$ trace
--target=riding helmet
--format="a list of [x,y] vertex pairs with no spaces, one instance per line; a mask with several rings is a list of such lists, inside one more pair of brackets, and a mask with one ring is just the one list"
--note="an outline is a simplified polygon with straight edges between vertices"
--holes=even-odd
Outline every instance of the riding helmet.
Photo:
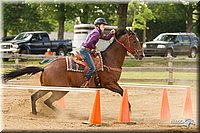
[[94,21],[94,25],[96,26],[102,24],[108,25],[107,24],[107,23],[105,19],[103,18],[98,18]]

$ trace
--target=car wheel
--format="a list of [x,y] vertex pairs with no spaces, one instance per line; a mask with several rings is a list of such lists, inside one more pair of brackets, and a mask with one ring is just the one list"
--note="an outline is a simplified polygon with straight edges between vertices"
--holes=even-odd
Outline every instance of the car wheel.
[[6,62],[10,59],[8,58],[2,58],[3,63],[4,62]]
[[192,49],[191,50],[189,57],[191,58],[195,58],[197,53],[196,49],[194,48]]
[[62,56],[66,55],[66,50],[63,48],[59,48],[57,51],[57,55],[64,55]]
[[[21,49],[19,53],[22,54],[29,54],[30,53],[29,50],[25,49]],[[22,58],[21,61],[25,61],[24,62],[29,60],[26,58]]]
[[172,57],[173,55],[173,53],[171,49],[167,49],[166,56],[167,57]]

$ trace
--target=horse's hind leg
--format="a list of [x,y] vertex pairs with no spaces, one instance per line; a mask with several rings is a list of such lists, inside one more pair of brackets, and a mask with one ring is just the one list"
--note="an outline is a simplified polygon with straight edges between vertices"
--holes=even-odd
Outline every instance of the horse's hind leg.
[[53,110],[57,112],[58,112],[58,110],[53,104],[52,106],[53,102],[54,102],[60,99],[68,93],[68,91],[64,92],[65,91],[52,91],[52,95],[46,100],[45,99],[44,103]]
[[32,95],[31,96],[32,112],[32,114],[36,114],[35,115],[37,114],[36,107],[36,101],[43,96],[49,92],[49,91],[44,90],[40,90],[38,91]]

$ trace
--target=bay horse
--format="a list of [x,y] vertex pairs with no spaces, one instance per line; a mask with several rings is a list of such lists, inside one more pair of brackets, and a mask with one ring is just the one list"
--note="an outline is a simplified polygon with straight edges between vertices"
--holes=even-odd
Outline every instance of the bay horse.
[[[105,50],[101,52],[102,57],[104,66],[104,71],[97,71],[100,81],[101,87],[112,91],[118,93],[123,97],[123,90],[117,82],[120,78],[122,70],[122,66],[128,50],[136,59],[142,59],[144,56],[141,45],[135,33],[130,30],[124,29],[117,29],[115,36],[115,38],[111,44]],[[3,76],[3,80],[6,81],[25,74],[29,74],[33,75],[41,71],[42,71],[40,78],[40,82],[42,86],[48,86],[71,87],[80,87],[84,78],[84,72],[75,72],[66,70],[66,58],[58,58],[43,67],[30,66],[4,74]],[[32,113],[36,115],[37,114],[36,107],[36,101],[43,96],[49,92],[52,92],[51,96],[43,102],[50,108],[55,111],[60,111],[52,104],[56,101],[60,99],[68,93],[68,91],[56,91],[44,90],[40,90],[31,95]],[[94,87],[96,86],[94,82],[94,76],[89,86],[90,87]],[[131,112],[131,106],[129,102],[129,108]]]

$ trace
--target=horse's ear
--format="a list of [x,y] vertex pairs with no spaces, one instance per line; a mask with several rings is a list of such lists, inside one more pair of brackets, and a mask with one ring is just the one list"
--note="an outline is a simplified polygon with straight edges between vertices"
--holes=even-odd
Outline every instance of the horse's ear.
[[129,35],[132,35],[133,33],[131,29],[129,27],[128,29]]

